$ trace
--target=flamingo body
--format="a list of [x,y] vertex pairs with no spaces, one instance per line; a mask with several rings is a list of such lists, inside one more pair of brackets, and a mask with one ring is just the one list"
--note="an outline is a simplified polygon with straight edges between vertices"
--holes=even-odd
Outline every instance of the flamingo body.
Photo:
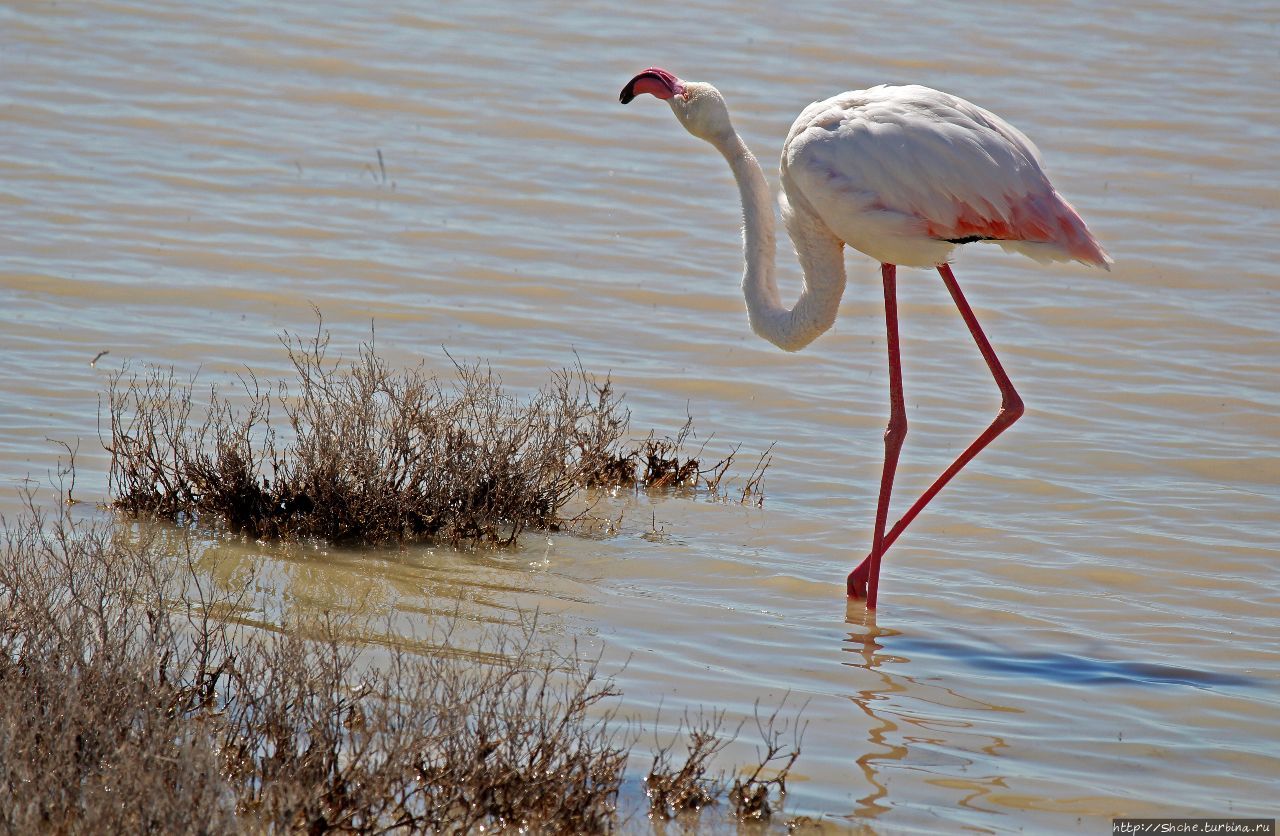
[[948,261],[956,245],[986,239],[1041,261],[1074,260],[1105,267],[1110,260],[1074,209],[1056,191],[1044,173],[1039,151],[1024,134],[993,113],[954,96],[920,85],[884,86],[849,92],[807,106],[794,123],[782,148],[781,175],[786,212],[809,212],[843,242],[883,263],[929,268]]
[[[744,264],[742,285],[750,324],[757,333],[785,350],[799,350],[833,325],[846,281],[843,249],[846,244],[880,261],[885,303],[890,412],[870,554],[847,577],[846,592],[875,610],[882,556],[920,511],[969,461],[1024,414],[1023,404],[947,263],[957,245],[987,240],[1041,261],[1073,260],[1105,268],[1112,262],[1076,212],[1056,191],[1044,173],[1039,152],[1025,135],[994,114],[957,97],[924,86],[881,86],[841,94],[805,107],[786,138],[781,158],[782,214],[802,270],[802,292],[790,309],[782,303],[775,277],[775,222],[769,187],[758,162],[733,127],[723,95],[710,84],[684,81],[661,68],[650,68],[635,76],[620,92],[623,105],[643,93],[665,100],[686,131],[714,146],[730,165],[742,199]],[[993,421],[890,527],[888,513],[898,458],[907,430],[898,329],[896,272],[899,265],[936,268],[1000,391],[1001,406]]]

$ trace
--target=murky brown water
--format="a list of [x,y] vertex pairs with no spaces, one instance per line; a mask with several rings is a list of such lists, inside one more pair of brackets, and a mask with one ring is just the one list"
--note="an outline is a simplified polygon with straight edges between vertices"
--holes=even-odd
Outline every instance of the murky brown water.
[[[376,321],[378,347],[393,363],[487,357],[513,387],[532,386],[577,355],[627,391],[637,429],[678,427],[688,405],[703,435],[756,452],[777,441],[763,509],[690,499],[623,500],[623,533],[610,539],[531,536],[519,552],[470,556],[432,548],[370,555],[228,543],[212,550],[225,573],[264,564],[263,610],[360,606],[409,631],[460,595],[484,619],[540,608],[542,630],[605,648],[606,665],[631,659],[621,676],[626,712],[674,721],[685,705],[711,704],[748,716],[754,701],[807,700],[808,730],[790,810],[885,831],[1103,831],[1112,815],[1274,815],[1280,776],[1280,296],[1277,289],[1280,13],[1274,3],[1024,3],[978,8],[958,3],[744,5],[658,2],[595,13],[570,3],[433,5],[302,3],[204,9],[145,3],[15,3],[0,10],[0,510],[12,514],[24,478],[44,479],[59,451],[45,439],[80,440],[80,497],[103,499],[105,459],[96,442],[96,397],[120,362],[156,362],[224,381],[246,365],[268,379],[286,372],[278,332],[313,328],[313,304],[348,353]],[[941,496],[888,558],[877,625],[843,599],[843,576],[867,550],[887,409],[880,289],[874,263],[850,255],[850,286],[838,326],[804,353],[788,356],[749,334],[740,294],[737,194],[724,163],[651,100],[620,108],[616,91],[637,69],[656,64],[721,87],[749,144],[768,162],[803,105],[836,92],[892,80],[947,88],[1003,114],[1038,141],[1054,178],[1118,261],[1112,273],[1040,266],[989,247],[968,247],[955,268],[1028,405],[1028,416]],[[899,509],[983,427],[997,394],[935,275],[908,270],[900,288],[909,416]],[[783,282],[797,274],[783,253]]]

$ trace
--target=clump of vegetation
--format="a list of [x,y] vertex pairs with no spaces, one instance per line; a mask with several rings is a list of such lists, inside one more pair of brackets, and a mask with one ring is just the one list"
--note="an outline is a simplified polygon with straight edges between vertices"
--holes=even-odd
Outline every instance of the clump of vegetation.
[[[728,795],[736,818],[740,821],[768,822],[786,795],[786,779],[799,756],[804,727],[798,719],[784,719],[780,717],[781,705],[766,717],[761,715],[757,704],[754,720],[764,748],[757,752],[758,762],[749,773],[744,773],[735,779]],[[806,822],[796,819],[789,824],[793,828]]]
[[[799,756],[803,728],[798,719],[782,719],[780,706],[767,716],[762,716],[756,706],[755,723],[763,744],[756,765],[736,777],[730,787],[723,774],[711,772],[711,765],[717,755],[740,735],[742,725],[728,732],[723,710],[700,714],[682,723],[678,734],[665,743],[656,743],[653,763],[645,780],[652,818],[665,821],[696,814],[706,807],[717,804],[727,795],[733,818],[739,822],[768,822],[785,799],[787,777]],[[676,764],[673,753],[679,741],[684,741],[686,753],[682,763]],[[805,824],[801,819],[792,819],[788,827]]]
[[[690,455],[686,450],[693,432],[693,422],[690,416],[676,435],[659,437],[652,430],[645,439],[634,445],[611,463],[612,472],[625,475],[619,482],[635,482],[649,488],[703,488],[715,495],[721,495],[722,482],[735,464],[739,447],[735,447],[723,458],[706,468],[701,467],[706,443]],[[770,460],[771,445],[759,459],[748,476],[739,496],[739,502],[762,504],[763,498],[761,483]]]
[[[564,371],[526,401],[509,396],[490,370],[480,366],[458,366],[456,383],[448,390],[421,366],[399,372],[390,370],[367,343],[350,364],[327,359],[327,338],[318,332],[313,338],[284,341],[296,374],[296,385],[263,386],[250,375],[234,400],[212,387],[208,406],[199,417],[191,383],[180,382],[171,371],[152,370],[140,376],[118,373],[109,384],[111,486],[116,508],[174,519],[193,516],[221,519],[231,528],[258,537],[316,536],[336,542],[378,542],[413,538],[510,543],[528,526],[549,527],[559,522],[557,513],[581,485],[600,481],[628,427],[628,417],[607,379],[602,384],[583,371]],[[272,413],[284,413],[289,443],[281,445]]]
[[[342,833],[511,831],[601,833],[618,827],[617,798],[636,735],[616,732],[616,687],[589,656],[555,653],[534,643],[531,632],[492,635],[482,647],[457,648],[446,629],[423,655],[386,649],[375,659],[342,638],[354,632],[332,616],[273,632],[247,628],[233,618],[246,604],[233,592],[220,591],[197,571],[195,557],[166,557],[142,535],[73,520],[69,505],[47,515],[28,497],[27,513],[3,531],[0,556],[0,830],[7,832]],[[724,781],[707,777],[707,759],[731,739],[719,732],[720,714],[714,725],[691,730],[688,765],[672,768],[666,747],[657,754],[647,783],[666,814],[723,796]]]
[[696,813],[708,805],[716,804],[724,792],[725,784],[723,777],[709,772],[712,759],[731,742],[736,734],[724,732],[724,711],[717,711],[710,715],[701,715],[682,724],[686,753],[683,762],[677,766],[673,754],[679,735],[664,743],[656,743],[653,762],[645,780],[646,791],[650,801],[650,815],[657,819],[669,820],[685,814]]
[[[456,381],[448,389],[422,366],[392,372],[366,342],[351,363],[328,359],[328,337],[318,328],[314,337],[282,339],[297,376],[294,384],[263,385],[251,372],[242,377],[240,390],[229,397],[212,386],[207,406],[196,404],[194,380],[182,381],[170,369],[131,374],[124,368],[110,379],[107,395],[111,489],[117,509],[175,520],[209,517],[256,538],[319,537],[334,542],[370,543],[414,539],[510,544],[527,528],[555,529],[570,522],[559,513],[579,488],[625,486],[718,488],[735,455],[702,472],[697,458],[682,453],[691,423],[673,439],[649,437],[638,445],[626,443],[630,417],[608,379],[601,381],[580,368],[558,372],[539,392],[524,400],[509,396],[488,367],[456,365]],[[767,460],[762,456],[741,495],[756,500]],[[284,414],[284,431],[273,416]]]

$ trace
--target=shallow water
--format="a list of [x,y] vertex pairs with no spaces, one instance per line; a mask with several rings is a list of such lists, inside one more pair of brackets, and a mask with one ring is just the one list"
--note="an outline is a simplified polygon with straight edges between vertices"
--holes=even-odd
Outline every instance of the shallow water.
[[[1114,815],[1274,815],[1280,776],[1280,435],[1277,147],[1280,135],[1274,3],[1000,4],[789,4],[760,11],[725,3],[663,4],[596,13],[571,4],[352,7],[322,2],[200,9],[143,3],[7,4],[0,15],[0,511],[12,515],[25,479],[44,480],[61,451],[46,439],[80,441],[78,498],[104,500],[106,459],[97,442],[97,396],[120,363],[159,363],[223,383],[246,366],[269,380],[287,372],[278,333],[314,329],[313,304],[346,354],[375,326],[379,351],[393,363],[486,357],[513,388],[533,387],[576,356],[626,391],[636,430],[678,428],[688,408],[712,451],[774,449],[763,508],[692,498],[617,497],[623,531],[607,539],[531,535],[517,552],[478,555],[423,548],[365,554],[223,541],[209,551],[220,572],[263,566],[263,611],[347,606],[386,616],[407,633],[460,597],[474,616],[505,622],[538,608],[542,630],[602,651],[621,672],[625,711],[674,723],[684,706],[718,705],[741,717],[790,693],[810,723],[788,808],[832,823],[885,831],[1100,831]],[[648,98],[622,109],[616,92],[636,70],[654,64],[721,87],[740,130],[768,167],[793,117],[812,99],[881,82],[919,82],[946,89],[999,112],[1038,141],[1054,179],[1118,261],[1111,272],[1041,266],[982,245],[964,248],[955,270],[1023,397],[1029,414],[941,495],[888,556],[877,617],[843,600],[843,577],[867,549],[887,411],[882,314],[876,265],[855,254],[839,323],[804,353],[787,355],[749,334],[741,300],[737,194],[724,163]],[[899,286],[909,421],[895,508],[902,509],[990,419],[997,394],[935,275],[904,270]],[[780,279],[794,293],[796,269],[782,252]]]

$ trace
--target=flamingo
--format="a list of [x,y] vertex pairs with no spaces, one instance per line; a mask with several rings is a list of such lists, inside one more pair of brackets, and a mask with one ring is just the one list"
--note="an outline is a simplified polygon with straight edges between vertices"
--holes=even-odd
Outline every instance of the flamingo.
[[[971,459],[1024,414],[1024,405],[960,289],[948,261],[958,245],[988,240],[1042,262],[1073,260],[1107,269],[1112,261],[1075,210],[1048,181],[1038,149],[1022,132],[992,113],[958,97],[923,86],[880,86],[842,93],[804,108],[783,143],[780,167],[782,216],[802,269],[803,288],[793,308],[782,305],[775,280],[775,223],[769,186],[757,160],[734,129],[723,95],[711,84],[683,80],[661,68],[651,67],[634,76],[619,93],[622,105],[645,93],[666,101],[685,130],[715,147],[727,159],[740,191],[744,221],[744,271],[742,283],[750,324],[757,334],[788,352],[803,348],[833,325],[846,281],[843,248],[849,246],[879,261],[885,301],[890,411],[870,554],[846,578],[849,598],[865,598],[867,609],[876,609],[882,556],[929,502]],[[897,322],[896,267],[936,268],[1001,392],[1001,407],[992,422],[951,464],[892,527],[887,527],[890,498],[901,447],[907,433]]]

